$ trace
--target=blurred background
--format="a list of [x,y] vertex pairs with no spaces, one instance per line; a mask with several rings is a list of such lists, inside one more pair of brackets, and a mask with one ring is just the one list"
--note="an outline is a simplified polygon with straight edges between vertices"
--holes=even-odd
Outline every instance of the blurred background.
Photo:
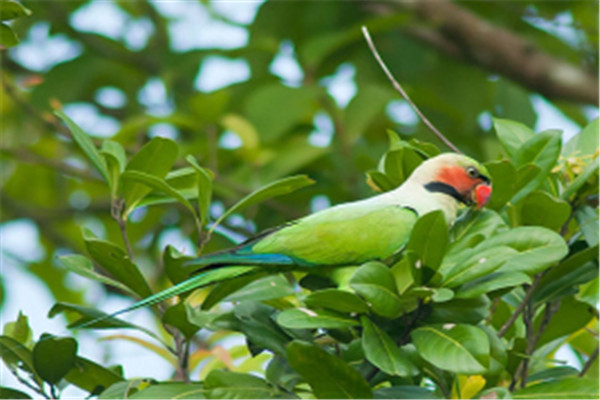
[[[306,189],[271,201],[249,214],[231,216],[206,251],[240,240],[260,230],[326,207],[374,194],[365,181],[365,172],[376,168],[379,157],[387,148],[387,129],[394,130],[406,139],[438,142],[386,79],[361,36],[360,26],[367,25],[387,65],[429,119],[466,153],[482,161],[498,158],[501,150],[493,132],[492,118],[510,118],[539,130],[562,129],[565,141],[598,115],[598,4],[594,1],[428,2],[374,1],[129,1],[125,0],[59,1],[22,1],[33,14],[8,23],[21,43],[2,50],[1,125],[1,269],[0,315],[2,324],[16,319],[20,310],[27,316],[36,336],[46,331],[65,334],[63,318],[47,319],[46,314],[55,301],[94,305],[110,312],[131,302],[95,283],[69,274],[56,263],[56,255],[84,251],[80,231],[83,226],[100,236],[120,242],[118,227],[110,217],[110,194],[65,130],[50,113],[53,108],[61,108],[94,138],[117,140],[132,154],[155,135],[171,138],[181,144],[180,167],[189,153],[216,174],[212,217],[220,215],[225,207],[262,185],[291,174],[306,173],[318,183]],[[187,254],[194,254],[194,223],[175,205],[139,208],[131,217],[128,229],[140,265],[155,287],[165,286],[158,259],[168,243]],[[153,363],[157,380],[169,378],[169,364],[149,351],[115,340],[98,344],[92,335],[80,338],[80,353],[104,364],[124,364],[127,378],[149,373],[146,364]],[[131,319],[145,326],[152,323],[150,313],[136,312]],[[1,384],[18,387],[2,365]]]

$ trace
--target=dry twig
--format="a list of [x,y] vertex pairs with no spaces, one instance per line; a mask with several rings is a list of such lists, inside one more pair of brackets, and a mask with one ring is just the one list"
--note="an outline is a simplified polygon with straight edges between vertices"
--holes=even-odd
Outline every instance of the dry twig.
[[442,134],[429,120],[420,110],[415,104],[404,90],[398,81],[394,77],[381,57],[371,37],[367,27],[363,26],[362,28],[362,32],[372,53],[386,75],[394,87],[408,103],[427,127],[443,142],[452,150],[457,153],[462,153],[459,149]]

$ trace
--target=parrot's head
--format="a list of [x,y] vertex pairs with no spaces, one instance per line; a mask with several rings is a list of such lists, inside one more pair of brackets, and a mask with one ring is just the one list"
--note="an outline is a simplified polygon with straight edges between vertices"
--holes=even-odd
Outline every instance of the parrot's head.
[[453,197],[460,202],[469,205],[474,205],[478,208],[483,207],[490,198],[492,190],[490,178],[490,174],[484,166],[469,157],[454,153],[445,153],[429,159],[422,163],[414,172],[420,175],[420,179],[427,190],[432,191],[445,193]]

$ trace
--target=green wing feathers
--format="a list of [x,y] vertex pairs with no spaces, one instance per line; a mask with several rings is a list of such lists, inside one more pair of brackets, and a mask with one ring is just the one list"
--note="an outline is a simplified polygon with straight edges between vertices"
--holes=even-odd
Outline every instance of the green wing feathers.
[[[295,266],[344,265],[357,264],[372,260],[384,260],[399,251],[407,242],[411,231],[417,219],[417,214],[413,210],[395,205],[370,205],[366,208],[364,203],[359,202],[331,208],[306,217],[224,252],[209,254],[190,261],[186,265],[199,266],[200,272],[185,281],[137,302],[131,306],[110,315],[104,316],[82,324],[74,328],[89,327],[99,322],[136,309],[153,305],[167,299],[195,289],[257,271],[264,266]],[[208,266],[225,266],[203,270],[201,268]]]
[[400,206],[392,205],[383,205],[365,208],[359,202],[332,208],[299,220],[294,224],[287,226],[260,239],[250,248],[254,254],[279,254],[301,260],[308,265],[345,265],[365,262],[376,259],[383,260],[394,254],[405,245],[417,217],[414,211]]

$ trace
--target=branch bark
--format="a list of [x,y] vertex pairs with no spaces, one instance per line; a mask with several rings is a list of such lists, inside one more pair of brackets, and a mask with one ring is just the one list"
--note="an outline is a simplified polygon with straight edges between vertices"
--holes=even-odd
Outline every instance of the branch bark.
[[[495,73],[501,74],[546,97],[590,104],[598,104],[598,79],[594,74],[566,61],[544,52],[533,43],[508,30],[492,24],[462,7],[447,0],[430,1],[426,0],[396,0],[396,4],[403,9],[414,14],[425,24],[418,26],[407,26],[403,32],[451,57],[476,64]],[[388,13],[394,11],[384,7],[371,8],[374,13]]]

